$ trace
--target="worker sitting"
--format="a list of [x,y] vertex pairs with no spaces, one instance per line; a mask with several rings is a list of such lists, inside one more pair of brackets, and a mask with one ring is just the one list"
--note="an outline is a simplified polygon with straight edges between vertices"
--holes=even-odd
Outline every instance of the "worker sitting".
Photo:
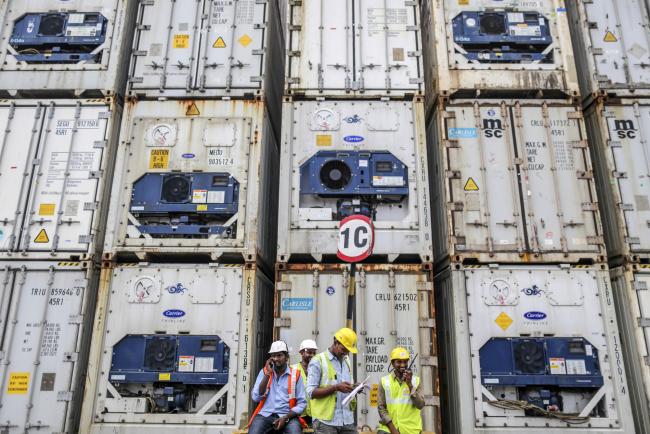
[[264,434],[272,430],[289,434],[301,434],[304,422],[299,419],[307,404],[304,385],[300,378],[300,371],[292,368],[288,365],[289,355],[286,343],[282,341],[277,341],[272,343],[267,360],[264,367],[258,375],[252,391],[252,401],[259,403],[250,420],[248,434]]

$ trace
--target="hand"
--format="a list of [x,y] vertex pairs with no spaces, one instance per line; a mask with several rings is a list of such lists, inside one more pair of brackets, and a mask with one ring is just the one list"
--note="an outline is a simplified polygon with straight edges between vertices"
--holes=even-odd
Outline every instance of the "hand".
[[286,424],[287,420],[286,416],[284,416],[277,419],[273,422],[274,429],[278,431],[279,431],[283,430]]
[[391,434],[400,434],[400,431],[398,429],[394,428],[392,429],[390,429]]
[[353,391],[355,387],[351,384],[347,382],[342,382],[335,385],[336,389],[336,391],[344,393],[349,393]]
[[408,385],[409,389],[412,387],[412,375],[413,377],[412,371],[408,370],[404,372],[403,377],[403,381]]
[[273,363],[271,358],[268,358],[265,363],[263,370],[266,376],[267,375],[271,375],[271,374],[273,367]]

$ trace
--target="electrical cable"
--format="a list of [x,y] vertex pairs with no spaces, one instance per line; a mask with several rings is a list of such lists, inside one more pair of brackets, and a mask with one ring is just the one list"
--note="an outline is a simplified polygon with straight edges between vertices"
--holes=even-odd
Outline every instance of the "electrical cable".
[[589,421],[589,417],[583,417],[571,413],[555,412],[549,411],[524,401],[510,400],[502,400],[501,399],[494,401],[488,401],[489,405],[506,410],[521,410],[531,412],[536,415],[560,420],[568,424],[582,424]]

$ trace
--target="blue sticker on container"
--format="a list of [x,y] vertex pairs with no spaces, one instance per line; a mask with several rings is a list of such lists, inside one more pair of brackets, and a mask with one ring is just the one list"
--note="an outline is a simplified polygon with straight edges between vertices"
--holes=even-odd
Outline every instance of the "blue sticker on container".
[[560,7],[561,8],[557,8],[556,11],[559,12],[566,12],[566,8]]
[[281,305],[282,310],[307,311],[313,311],[313,298],[283,298]]
[[364,137],[355,135],[350,135],[352,136],[345,136],[343,140],[349,143],[357,143],[361,142],[365,140]]
[[190,159],[195,158],[195,154],[191,153],[184,153],[183,155],[182,153],[182,158]]
[[331,286],[328,286],[327,290],[326,288],[326,293],[331,296],[332,295],[335,293],[335,288]]
[[523,314],[524,318],[531,320],[538,321],[543,320],[547,318],[547,314],[543,312],[535,311],[530,311]]
[[185,312],[183,310],[177,309],[168,309],[170,310],[166,310],[163,312],[163,316],[170,318],[179,318],[185,316]]
[[476,138],[478,137],[478,133],[476,128],[448,128],[448,139],[465,139]]

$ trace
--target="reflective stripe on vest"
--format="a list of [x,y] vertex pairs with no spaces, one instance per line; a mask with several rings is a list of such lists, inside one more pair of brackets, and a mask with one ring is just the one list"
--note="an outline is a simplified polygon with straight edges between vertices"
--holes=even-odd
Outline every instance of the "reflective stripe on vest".
[[[300,377],[300,371],[299,371],[290,367],[289,368],[288,386],[287,384],[288,391],[289,405],[290,409],[296,406],[296,393],[295,391],[297,382]],[[256,415],[261,411],[266,401],[266,399],[270,390],[273,379],[273,375],[271,375],[267,384],[265,396],[259,402],[257,407],[251,417],[247,426],[247,429],[251,424]],[[306,422],[301,418],[299,416],[299,420],[303,428],[307,426]]]
[[[399,383],[394,375],[390,374],[381,378],[381,385],[383,389],[386,400],[386,407],[393,424],[400,434],[419,434],[422,430],[422,424],[421,411],[414,406],[411,400],[409,386],[405,383]],[[412,380],[413,391],[417,388],[420,382],[419,377],[413,375]],[[378,429],[383,431],[390,432],[387,426],[380,424]]]
[[[315,419],[324,420],[328,421],[333,419],[336,406],[336,401],[337,391],[323,398],[312,398],[310,402],[312,417]],[[336,372],[331,362],[327,356],[327,352],[322,352],[315,356],[318,358],[321,368],[321,378],[319,387],[325,387],[339,383],[337,382],[336,376]],[[344,359],[350,374],[350,383],[354,383],[350,361],[348,355]]]
[[[304,368],[303,368],[301,363],[298,363],[294,365],[293,364],[292,368],[299,371],[304,385],[306,390],[307,384],[308,375],[304,370]],[[305,411],[303,412],[303,416],[307,416],[311,417],[311,410],[310,399],[307,399],[307,406],[305,407]]]

